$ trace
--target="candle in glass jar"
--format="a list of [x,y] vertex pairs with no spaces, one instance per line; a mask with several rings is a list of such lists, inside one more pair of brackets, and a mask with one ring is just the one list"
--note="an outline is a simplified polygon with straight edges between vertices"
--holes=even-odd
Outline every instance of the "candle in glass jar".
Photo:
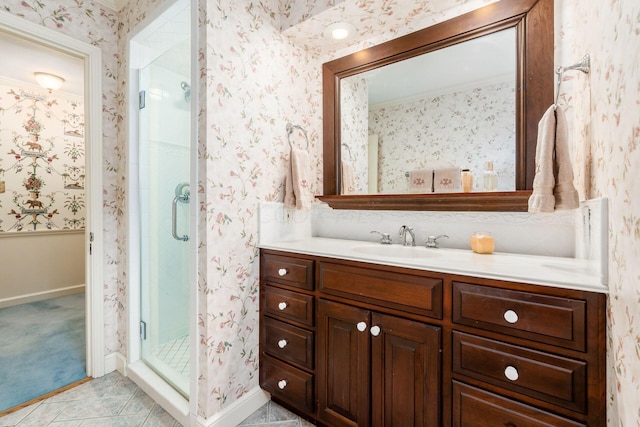
[[471,248],[475,253],[484,254],[489,254],[493,253],[494,249],[494,240],[492,235],[488,232],[475,232],[471,237]]

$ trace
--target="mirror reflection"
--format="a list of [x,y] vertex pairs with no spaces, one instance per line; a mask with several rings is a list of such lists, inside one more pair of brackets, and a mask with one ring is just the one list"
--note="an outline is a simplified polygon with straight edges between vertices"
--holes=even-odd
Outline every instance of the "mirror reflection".
[[[468,169],[474,177],[470,191],[514,191],[516,186],[516,31],[511,28],[348,77],[340,79],[342,185],[341,194],[381,194],[462,192],[461,170]],[[490,161],[498,186],[484,188],[484,174]]]

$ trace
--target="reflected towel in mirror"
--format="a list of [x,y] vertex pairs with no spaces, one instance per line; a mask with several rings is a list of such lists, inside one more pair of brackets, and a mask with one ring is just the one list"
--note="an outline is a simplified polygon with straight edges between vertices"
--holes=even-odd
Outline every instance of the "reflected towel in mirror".
[[568,136],[566,119],[562,108],[552,105],[544,114],[538,125],[538,133],[536,151],[536,170],[533,183],[533,190],[528,203],[528,212],[553,212],[554,210],[571,209],[577,208],[579,204],[578,194],[573,184],[573,173],[568,146]]
[[408,191],[411,193],[429,193],[433,192],[433,169],[421,169],[417,170],[409,171],[409,187]]
[[354,169],[350,162],[342,161],[341,164],[341,194],[343,195],[354,194],[356,191],[356,185]]
[[438,168],[434,170],[434,192],[438,193],[449,192],[457,192],[461,191],[461,168],[457,167],[450,167],[446,168]]
[[291,148],[289,166],[287,167],[285,179],[285,194],[284,201],[285,207],[293,209],[309,209],[311,204],[310,183],[308,176],[310,171],[310,162],[308,152],[295,148]]

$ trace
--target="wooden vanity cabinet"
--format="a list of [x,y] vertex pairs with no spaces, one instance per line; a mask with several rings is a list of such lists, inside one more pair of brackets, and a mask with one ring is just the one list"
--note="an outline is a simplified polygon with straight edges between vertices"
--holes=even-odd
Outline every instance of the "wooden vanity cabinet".
[[318,303],[318,416],[323,422],[333,426],[440,426],[440,328],[419,322],[379,313],[341,303],[320,299]]
[[260,384],[278,402],[322,426],[372,426],[475,427],[496,426],[539,427],[545,426],[574,427],[581,426],[602,427],[606,425],[605,322],[606,295],[601,293],[455,275],[289,253],[262,249],[261,254],[260,337]]

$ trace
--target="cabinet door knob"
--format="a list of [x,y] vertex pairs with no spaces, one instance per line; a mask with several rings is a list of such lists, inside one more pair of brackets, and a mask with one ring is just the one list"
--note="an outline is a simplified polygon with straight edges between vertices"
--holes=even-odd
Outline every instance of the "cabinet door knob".
[[504,374],[506,378],[512,381],[514,381],[518,380],[519,376],[518,372],[516,368],[512,366],[507,366],[505,369]]
[[283,301],[278,304],[278,309],[282,311],[286,309],[288,306],[288,304],[287,303]]
[[282,277],[286,275],[287,274],[287,270],[284,268],[280,268],[278,271],[278,275]]
[[372,336],[378,336],[380,334],[381,330],[379,326],[373,326],[370,328],[370,332]]
[[288,343],[289,342],[285,339],[282,339],[278,341],[278,347],[282,349],[286,347]]
[[366,330],[367,326],[366,322],[362,321],[356,325],[358,331],[363,332]]
[[505,320],[509,323],[514,324],[518,321],[518,316],[516,312],[512,310],[509,310],[505,311],[503,316]]
[[283,379],[279,381],[278,384],[279,389],[283,390],[285,389],[287,385],[287,381]]

